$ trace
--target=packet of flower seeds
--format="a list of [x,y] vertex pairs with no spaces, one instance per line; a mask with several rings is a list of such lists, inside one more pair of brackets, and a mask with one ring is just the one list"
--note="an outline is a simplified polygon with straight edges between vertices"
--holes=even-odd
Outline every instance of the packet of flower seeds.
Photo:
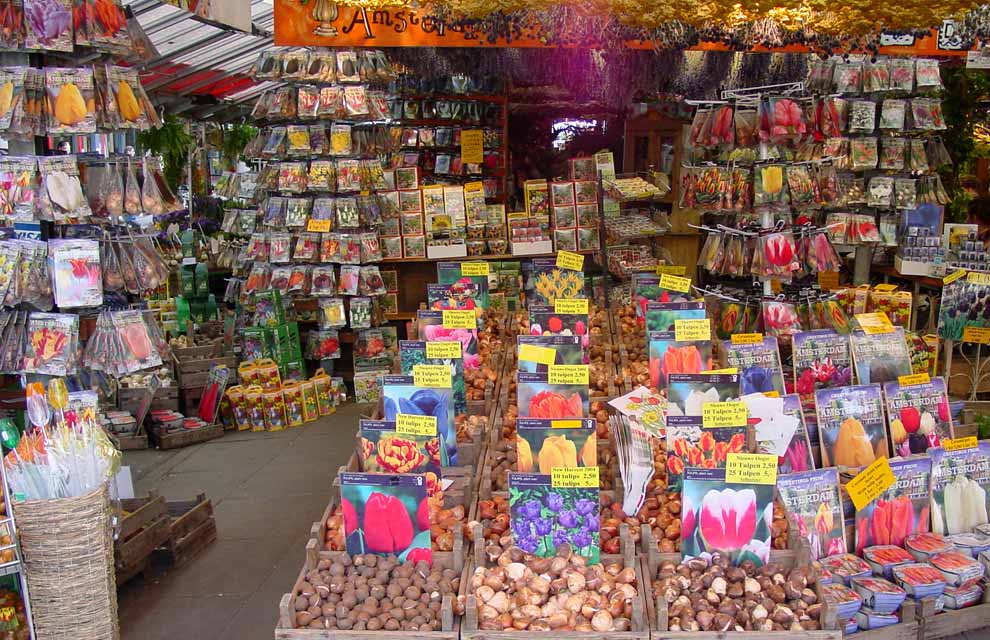
[[839,482],[838,471],[833,468],[778,475],[776,484],[778,492],[787,512],[789,524],[798,531],[798,536],[808,543],[812,560],[846,552],[845,529],[839,491]]
[[63,225],[69,222],[85,221],[92,213],[82,188],[79,176],[78,164],[75,156],[52,156],[39,159],[39,166],[44,187],[45,203],[50,204],[52,220]]
[[24,48],[31,50],[73,52],[73,0],[26,0],[23,4],[23,17],[26,29]]
[[103,288],[99,246],[98,241],[82,239],[51,239],[49,243],[49,267],[52,277],[55,304],[61,308],[88,307],[97,307],[103,303]]
[[600,560],[600,533],[598,525],[598,484],[596,478],[562,472],[558,475],[519,473],[508,473],[510,521],[514,544],[524,551],[542,557],[554,557],[558,545],[569,544],[574,552],[593,564]]
[[696,374],[715,369],[711,340],[677,341],[675,332],[649,332],[648,337],[650,380],[652,387],[660,390],[668,388],[669,376],[675,374]]
[[7,67],[0,70],[0,120],[0,130],[6,131],[17,128],[13,125],[23,117],[15,119],[14,114],[22,113],[25,108],[25,99],[26,93],[25,84],[28,68],[24,67]]
[[49,134],[88,133],[96,133],[95,92],[92,68],[60,68],[50,67],[45,69],[45,87],[49,106],[47,127]]
[[27,324],[26,341],[27,347],[22,368],[22,372],[66,377],[75,373],[75,351],[78,346],[79,316],[72,314],[42,313],[30,313]]
[[139,97],[141,84],[136,69],[129,69],[122,67],[112,66],[107,69],[107,76],[108,85],[112,93],[108,98],[112,98],[114,109],[114,116],[117,123],[117,128],[143,130],[149,128],[149,121],[142,102]]
[[975,447],[948,451],[940,447],[929,450],[932,463],[931,508],[932,531],[937,534],[955,534],[973,531],[976,527],[987,523],[990,504],[990,442],[980,441]]
[[835,466],[844,469],[857,470],[867,466],[879,457],[888,457],[888,444],[880,385],[876,383],[830,389],[822,389],[815,392],[815,401],[819,436],[822,454],[822,466]]
[[254,318],[254,326],[273,328],[282,324],[285,322],[285,312],[280,293],[273,289],[257,290],[253,297],[255,307]]
[[884,383],[884,393],[886,404],[889,430],[895,455],[905,456],[924,452],[930,448],[939,446],[944,439],[953,438],[952,422],[944,378],[936,377],[925,383],[905,386],[896,381]]
[[867,334],[859,330],[854,331],[850,336],[850,347],[858,381],[862,384],[881,383],[896,381],[901,376],[911,375],[912,371],[910,355],[902,327],[896,327],[891,332],[879,334]]
[[723,341],[722,346],[726,359],[727,366],[738,368],[740,377],[740,393],[744,395],[754,393],[776,392],[781,395],[786,394],[777,339],[771,336],[764,336],[761,342],[753,344],[734,344],[732,340]]
[[900,459],[895,458],[888,461],[896,482],[856,513],[855,526],[855,552],[861,556],[864,548],[877,545],[893,545],[903,547],[905,538],[915,533],[927,532],[930,501],[929,489],[932,479],[932,461],[927,455]]

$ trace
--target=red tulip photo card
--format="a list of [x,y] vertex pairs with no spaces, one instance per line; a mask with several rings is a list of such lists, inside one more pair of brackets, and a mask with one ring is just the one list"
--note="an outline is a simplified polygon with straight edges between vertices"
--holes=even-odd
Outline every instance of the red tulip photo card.
[[547,373],[529,373],[519,372],[517,376],[517,388],[518,412],[520,417],[555,419],[569,419],[582,418],[588,415],[589,407],[589,387],[585,384],[549,384]]
[[895,478],[894,484],[862,509],[856,512],[855,525],[855,542],[857,554],[861,554],[864,548],[877,545],[888,545],[903,546],[906,537],[915,533],[922,533],[930,531],[929,522],[931,471],[932,463],[929,457],[922,455],[904,459],[890,459],[889,464]]
[[396,555],[401,562],[431,561],[430,516],[426,476],[410,474],[398,475],[343,472],[339,476],[346,546],[349,554],[365,554]]

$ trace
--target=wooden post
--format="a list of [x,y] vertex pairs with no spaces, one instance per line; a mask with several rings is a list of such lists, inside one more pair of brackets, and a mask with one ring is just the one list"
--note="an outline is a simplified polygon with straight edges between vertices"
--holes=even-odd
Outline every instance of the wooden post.
[[464,630],[469,631],[478,631],[478,610],[477,601],[475,595],[469,594],[466,598],[465,611],[463,625]]
[[668,608],[668,604],[665,597],[662,595],[656,598],[656,604],[657,618],[656,622],[657,626],[657,630],[662,632],[668,630],[669,625]]
[[464,544],[462,527],[458,526],[454,527],[453,535],[452,556],[454,565],[453,567],[456,571],[461,572],[464,566],[464,555],[463,548]]
[[486,542],[483,532],[483,526],[480,522],[476,522],[473,527],[474,562],[476,566],[482,567],[486,566],[485,548]]

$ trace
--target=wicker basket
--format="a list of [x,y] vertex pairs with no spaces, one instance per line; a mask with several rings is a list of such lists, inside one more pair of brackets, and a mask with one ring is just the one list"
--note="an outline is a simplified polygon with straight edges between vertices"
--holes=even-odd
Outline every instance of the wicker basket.
[[106,483],[100,489],[76,498],[14,502],[13,506],[21,543],[36,639],[117,640],[119,636],[111,527],[111,510]]

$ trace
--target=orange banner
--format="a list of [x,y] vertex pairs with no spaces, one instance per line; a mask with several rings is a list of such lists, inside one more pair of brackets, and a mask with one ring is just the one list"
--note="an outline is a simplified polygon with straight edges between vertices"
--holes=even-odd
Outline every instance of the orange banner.
[[[500,38],[493,43],[487,37],[468,28],[454,27],[430,15],[428,11],[412,9],[391,9],[375,10],[339,5],[329,0],[274,0],[275,24],[274,43],[280,46],[365,47],[488,47],[543,48],[552,46],[529,34],[509,41]],[[932,31],[929,37],[899,36],[904,45],[880,46],[880,53],[887,55],[937,56],[964,56],[966,51],[950,47],[953,39],[940,31],[953,29],[951,24]],[[776,49],[753,47],[753,52],[811,52],[810,48],[800,45],[791,45]],[[720,42],[701,42],[690,50],[729,51],[729,47]],[[645,40],[629,40],[625,45],[633,49],[653,49],[653,43]]]

